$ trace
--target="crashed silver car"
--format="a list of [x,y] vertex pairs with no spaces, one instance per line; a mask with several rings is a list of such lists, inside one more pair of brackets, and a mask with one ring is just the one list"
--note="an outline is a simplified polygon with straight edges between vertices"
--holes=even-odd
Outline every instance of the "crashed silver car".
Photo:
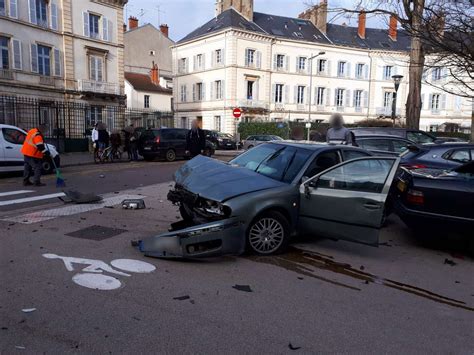
[[376,246],[384,213],[384,206],[399,163],[399,158],[389,157],[374,157],[368,152],[355,147],[320,144],[285,142],[272,142],[255,147],[227,163],[201,156],[196,157],[181,167],[175,174],[176,186],[168,193],[168,199],[179,207],[183,221],[171,226],[171,232],[147,238],[138,242],[139,250],[149,257],[179,257],[192,258],[216,256],[226,254],[240,254],[247,250],[262,255],[268,255],[282,252],[295,234],[300,233],[358,242]]

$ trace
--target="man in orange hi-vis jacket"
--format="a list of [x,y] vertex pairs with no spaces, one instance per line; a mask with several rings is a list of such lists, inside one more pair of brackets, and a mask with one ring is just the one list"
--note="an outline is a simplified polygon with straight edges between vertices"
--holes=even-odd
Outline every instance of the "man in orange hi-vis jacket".
[[26,138],[21,149],[21,152],[24,156],[24,163],[23,186],[29,186],[33,184],[30,180],[30,176],[34,175],[34,185],[36,186],[45,186],[45,184],[41,183],[41,171],[43,158],[50,155],[49,150],[48,150],[42,134],[43,126],[39,126],[38,128],[34,128],[28,131]]

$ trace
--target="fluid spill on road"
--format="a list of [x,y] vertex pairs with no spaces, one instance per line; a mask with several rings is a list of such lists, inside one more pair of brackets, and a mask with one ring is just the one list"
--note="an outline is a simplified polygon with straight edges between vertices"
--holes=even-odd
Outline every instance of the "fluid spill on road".
[[474,311],[474,308],[467,306],[465,302],[457,300],[414,286],[381,277],[352,267],[351,265],[335,261],[333,257],[315,252],[311,252],[292,247],[285,254],[271,257],[251,256],[247,258],[253,261],[277,266],[296,273],[332,284],[358,291],[362,289],[341,282],[332,280],[328,278],[316,274],[316,269],[321,269],[350,277],[362,281],[366,284],[372,283],[386,286],[401,291],[454,307],[461,308],[470,311]]

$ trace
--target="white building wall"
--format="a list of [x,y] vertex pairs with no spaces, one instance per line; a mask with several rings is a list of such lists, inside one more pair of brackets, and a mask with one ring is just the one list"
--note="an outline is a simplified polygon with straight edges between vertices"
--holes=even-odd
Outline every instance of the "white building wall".
[[[171,103],[172,95],[167,95],[154,92],[149,92],[139,91],[135,90],[129,82],[125,79],[125,93],[127,97],[127,108],[144,110],[168,112],[172,112]],[[150,96],[150,103],[149,108],[145,108],[145,95]]]

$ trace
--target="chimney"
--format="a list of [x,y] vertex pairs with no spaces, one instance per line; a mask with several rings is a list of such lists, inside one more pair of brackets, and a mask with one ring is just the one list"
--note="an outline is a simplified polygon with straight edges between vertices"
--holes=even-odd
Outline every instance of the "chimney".
[[305,19],[311,21],[318,30],[324,34],[326,34],[327,30],[327,15],[328,5],[327,0],[321,0],[320,5],[315,5],[308,9],[303,13],[299,14],[298,18]]
[[231,8],[232,7],[237,11],[245,18],[249,21],[253,21],[254,5],[254,0],[216,0],[215,13],[216,18],[223,12]]
[[161,24],[160,27],[160,31],[167,37],[169,37],[169,26],[166,24]]
[[397,28],[398,22],[396,17],[392,14],[390,17],[389,28],[389,36],[391,40],[396,41],[397,41]]
[[358,34],[361,39],[365,39],[366,31],[366,13],[364,12],[360,12],[358,18]]
[[129,26],[128,24],[129,30],[133,30],[133,29],[137,28],[139,23],[137,18],[132,16],[130,16],[128,20],[129,22]]
[[152,67],[150,71],[150,77],[153,84],[158,85],[159,85],[160,80],[159,77],[159,71],[158,66],[153,60],[152,65]]

